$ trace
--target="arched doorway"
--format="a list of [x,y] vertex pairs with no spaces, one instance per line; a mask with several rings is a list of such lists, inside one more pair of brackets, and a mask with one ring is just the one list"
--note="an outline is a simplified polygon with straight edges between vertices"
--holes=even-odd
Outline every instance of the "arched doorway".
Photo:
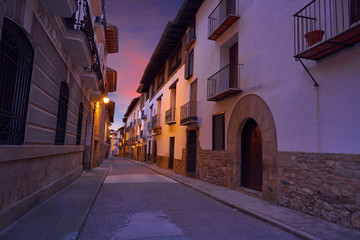
[[[236,189],[240,186],[244,186],[243,181],[241,181],[247,177],[242,175],[245,171],[241,171],[243,164],[243,148],[247,148],[243,144],[242,137],[244,130],[246,131],[253,132],[252,128],[256,129],[258,125],[259,131],[255,134],[261,133],[261,159],[261,165],[256,168],[262,173],[261,191],[261,195],[263,199],[276,203],[278,202],[278,176],[277,147],[276,128],[273,116],[269,107],[263,99],[258,96],[253,94],[249,94],[241,98],[235,106],[230,117],[227,133],[227,159],[226,168],[227,172],[226,179],[226,184],[228,188]],[[255,127],[250,127],[251,121],[255,121]],[[256,178],[259,179],[260,172]]]
[[258,191],[262,191],[262,138],[259,126],[254,119],[250,118],[245,124],[241,136],[241,154],[242,158],[241,165],[241,185],[248,188]]

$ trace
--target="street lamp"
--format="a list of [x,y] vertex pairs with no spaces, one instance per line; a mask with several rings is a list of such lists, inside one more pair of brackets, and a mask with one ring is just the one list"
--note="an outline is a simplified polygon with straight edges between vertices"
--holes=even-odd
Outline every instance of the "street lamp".
[[103,99],[103,102],[106,104],[110,101],[108,97],[106,95]]

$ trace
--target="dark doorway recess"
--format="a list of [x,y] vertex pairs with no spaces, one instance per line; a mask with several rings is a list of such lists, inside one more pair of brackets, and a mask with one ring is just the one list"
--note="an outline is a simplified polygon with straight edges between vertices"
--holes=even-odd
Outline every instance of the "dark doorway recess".
[[150,163],[151,159],[151,141],[149,141],[148,155],[147,161],[149,161]]
[[174,149],[175,137],[170,137],[169,148],[169,162],[168,167],[169,169],[173,169],[174,153]]
[[187,141],[187,146],[186,165],[186,171],[189,172],[196,172],[196,158],[197,138],[197,134],[195,130],[190,130],[189,132],[188,130]]
[[262,191],[262,139],[260,129],[258,125],[254,119],[249,119],[246,123],[243,130],[241,138],[242,142],[242,147],[241,176],[241,185],[248,188],[258,191]]

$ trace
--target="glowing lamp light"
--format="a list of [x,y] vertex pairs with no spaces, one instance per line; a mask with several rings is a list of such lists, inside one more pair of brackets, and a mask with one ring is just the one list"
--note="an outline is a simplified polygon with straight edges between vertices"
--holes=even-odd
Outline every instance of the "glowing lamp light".
[[103,100],[104,103],[106,104],[110,101],[108,97],[104,97]]

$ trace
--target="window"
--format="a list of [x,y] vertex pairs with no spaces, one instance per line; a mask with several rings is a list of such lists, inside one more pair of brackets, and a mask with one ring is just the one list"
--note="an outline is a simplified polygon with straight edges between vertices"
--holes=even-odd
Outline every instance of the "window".
[[1,42],[0,45],[0,144],[17,145],[23,144],[24,140],[28,105],[31,80],[34,51],[24,32],[14,23],[6,18],[4,18]]
[[80,102],[78,117],[77,133],[76,140],[76,145],[80,145],[81,139],[82,124],[83,116],[83,104],[81,103]]
[[181,44],[175,51],[174,56],[173,54],[169,61],[169,77],[181,64]]
[[194,52],[192,49],[189,53],[187,50],[185,58],[185,79],[189,79],[193,76],[194,64]]
[[69,90],[66,82],[61,82],[58,110],[57,119],[57,123],[55,141],[55,145],[64,145],[65,139],[66,124],[67,118],[68,102],[69,94]]
[[350,23],[351,24],[355,23],[360,20],[360,1],[358,0],[351,0],[350,3],[351,5],[350,6],[351,10]]
[[225,148],[225,128],[224,117],[224,113],[220,113],[213,116],[213,137],[212,135],[213,141],[213,150],[224,150]]
[[164,74],[164,70],[162,70],[159,75],[158,78],[158,84],[157,89],[158,89],[164,84],[165,80]]

